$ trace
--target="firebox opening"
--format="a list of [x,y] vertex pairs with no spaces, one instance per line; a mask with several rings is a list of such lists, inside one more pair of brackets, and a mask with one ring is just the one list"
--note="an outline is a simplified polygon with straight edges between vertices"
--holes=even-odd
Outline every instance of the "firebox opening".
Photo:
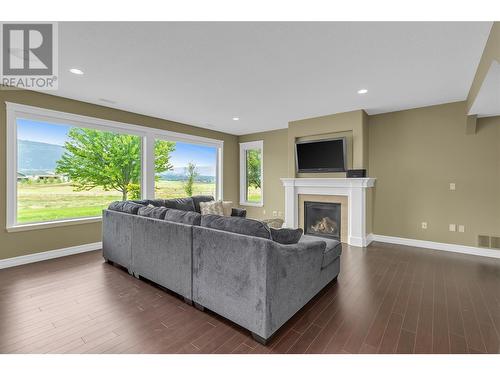
[[305,234],[340,240],[341,226],[341,204],[339,203],[304,201],[304,230]]

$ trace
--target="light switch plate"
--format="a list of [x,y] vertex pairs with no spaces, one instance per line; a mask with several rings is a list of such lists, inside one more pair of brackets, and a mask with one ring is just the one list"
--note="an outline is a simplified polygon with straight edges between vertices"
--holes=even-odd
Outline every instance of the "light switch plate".
[[456,224],[449,224],[449,231],[452,232],[456,232]]
[[422,230],[423,229],[427,229],[427,222],[422,222],[421,225]]
[[455,191],[456,189],[456,185],[455,183],[451,183],[449,184],[449,188],[451,191]]
[[464,233],[465,231],[465,227],[464,225],[460,225],[458,226],[458,230],[460,233]]

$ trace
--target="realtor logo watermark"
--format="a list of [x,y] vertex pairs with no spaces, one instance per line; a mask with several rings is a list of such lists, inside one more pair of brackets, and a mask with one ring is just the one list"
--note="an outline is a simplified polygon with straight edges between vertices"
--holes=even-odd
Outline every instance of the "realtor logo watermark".
[[1,23],[1,34],[0,82],[1,88],[11,88],[45,90],[56,90],[58,87],[58,44],[57,23]]

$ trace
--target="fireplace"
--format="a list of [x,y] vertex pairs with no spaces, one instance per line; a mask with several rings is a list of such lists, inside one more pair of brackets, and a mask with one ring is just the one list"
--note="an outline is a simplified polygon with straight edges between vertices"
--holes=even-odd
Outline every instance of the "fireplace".
[[333,239],[340,240],[341,228],[341,203],[320,202],[304,201],[304,233],[310,235],[318,236]]

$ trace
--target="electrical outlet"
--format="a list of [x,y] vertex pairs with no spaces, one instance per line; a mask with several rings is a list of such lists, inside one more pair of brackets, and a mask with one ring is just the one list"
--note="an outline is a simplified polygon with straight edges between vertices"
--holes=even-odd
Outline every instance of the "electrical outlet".
[[273,217],[277,217],[278,213],[276,210],[274,211],[273,212]]
[[465,225],[459,225],[458,228],[458,232],[463,233],[465,232]]
[[456,189],[456,184],[454,183],[450,183],[449,186],[449,190],[451,191],[455,191]]
[[427,229],[428,224],[426,223],[428,222],[422,222],[421,225],[422,230],[423,229]]
[[283,212],[282,211],[278,211],[278,215],[279,217],[283,217]]
[[456,232],[456,224],[449,224],[449,231],[452,232]]

